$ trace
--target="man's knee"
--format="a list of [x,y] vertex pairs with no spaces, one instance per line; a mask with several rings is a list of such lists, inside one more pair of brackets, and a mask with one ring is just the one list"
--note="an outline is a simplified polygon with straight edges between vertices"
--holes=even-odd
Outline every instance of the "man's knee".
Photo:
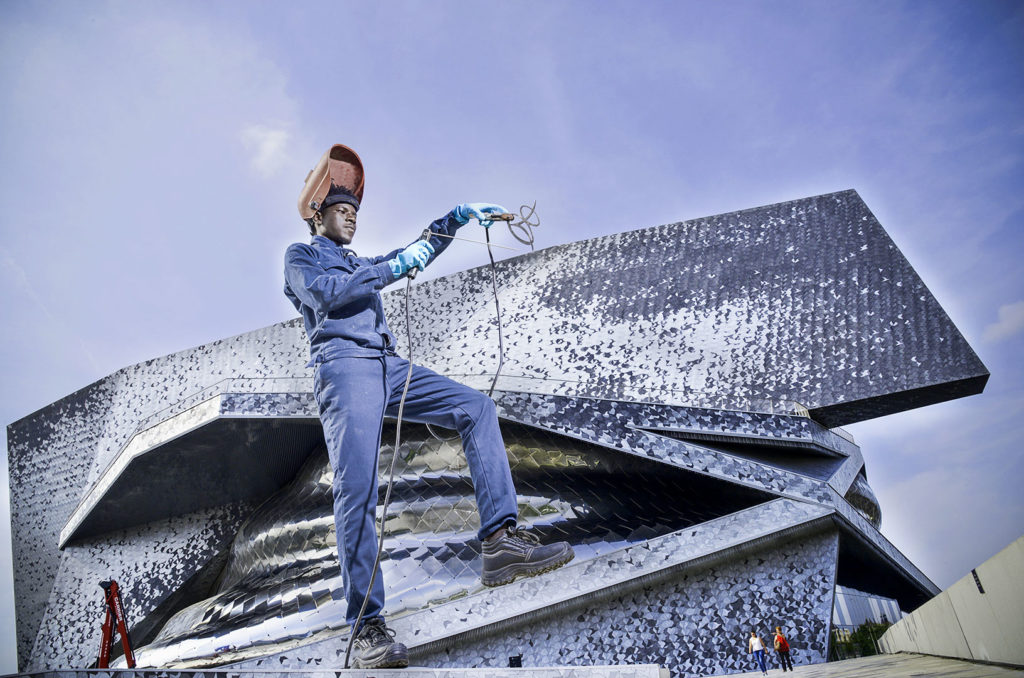
[[477,419],[496,419],[497,416],[495,403],[490,397],[478,391],[474,391],[474,410],[477,415]]
[[454,410],[456,418],[464,426],[472,426],[482,421],[496,420],[496,408],[493,401],[487,395],[466,386],[458,401],[458,405]]

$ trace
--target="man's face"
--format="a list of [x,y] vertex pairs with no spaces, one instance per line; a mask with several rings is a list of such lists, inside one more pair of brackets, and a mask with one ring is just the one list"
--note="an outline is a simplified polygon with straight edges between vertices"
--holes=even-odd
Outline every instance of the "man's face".
[[322,219],[316,228],[317,234],[325,237],[341,245],[347,245],[351,243],[356,230],[356,208],[347,203],[337,203],[321,210]]

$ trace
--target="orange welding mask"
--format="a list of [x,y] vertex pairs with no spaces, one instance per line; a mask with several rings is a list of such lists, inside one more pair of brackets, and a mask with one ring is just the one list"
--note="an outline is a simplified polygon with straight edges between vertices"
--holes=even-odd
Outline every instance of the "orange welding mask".
[[348,202],[358,209],[364,191],[364,170],[358,154],[347,146],[335,144],[322,156],[316,165],[308,174],[298,200],[298,209],[301,217],[305,220],[312,218],[314,214],[328,204],[339,202]]

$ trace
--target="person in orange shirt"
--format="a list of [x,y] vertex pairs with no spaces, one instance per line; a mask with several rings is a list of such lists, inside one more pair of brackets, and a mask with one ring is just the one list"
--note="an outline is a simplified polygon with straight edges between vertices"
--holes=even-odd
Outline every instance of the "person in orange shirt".
[[787,669],[793,672],[793,665],[790,656],[790,648],[786,638],[781,631],[781,627],[775,626],[774,647],[778,655],[781,666],[784,673]]

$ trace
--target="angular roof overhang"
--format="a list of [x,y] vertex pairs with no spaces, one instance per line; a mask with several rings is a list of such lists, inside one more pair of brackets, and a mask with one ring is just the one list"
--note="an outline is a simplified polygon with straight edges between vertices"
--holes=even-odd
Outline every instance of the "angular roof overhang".
[[164,418],[137,432],[89,489],[61,531],[59,546],[83,538],[237,501],[261,501],[290,481],[312,450],[323,443],[323,434],[312,393],[251,393],[222,392],[179,412],[168,412]]

